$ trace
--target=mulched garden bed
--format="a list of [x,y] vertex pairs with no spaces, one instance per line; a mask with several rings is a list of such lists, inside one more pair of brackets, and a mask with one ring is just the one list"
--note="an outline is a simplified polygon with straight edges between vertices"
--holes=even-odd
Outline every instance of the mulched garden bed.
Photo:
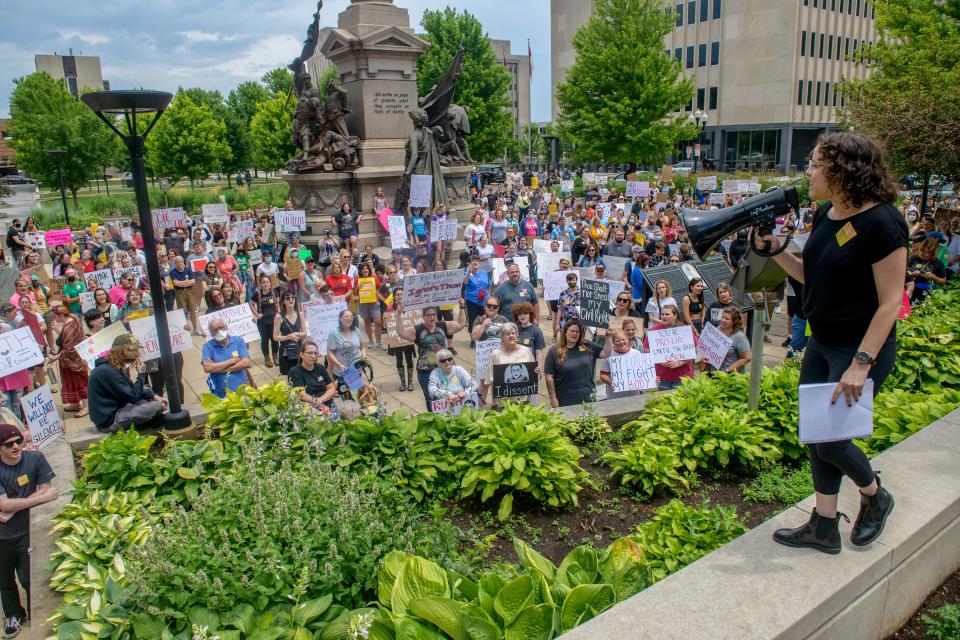
[[889,636],[888,640],[916,640],[929,638],[927,626],[921,619],[922,614],[930,615],[937,609],[946,604],[960,604],[960,570],[951,576],[939,587],[934,591],[914,614],[907,623],[896,632]]

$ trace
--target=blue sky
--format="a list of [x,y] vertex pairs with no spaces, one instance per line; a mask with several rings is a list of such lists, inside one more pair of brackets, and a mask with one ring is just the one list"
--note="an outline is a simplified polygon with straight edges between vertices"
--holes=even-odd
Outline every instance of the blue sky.
[[[0,117],[7,117],[14,78],[35,72],[34,54],[66,53],[71,46],[75,55],[100,55],[104,77],[114,90],[140,87],[172,91],[179,86],[218,89],[225,95],[244,80],[258,79],[264,71],[289,63],[299,52],[304,35],[316,5],[315,0],[222,0],[218,2],[200,2],[196,0],[154,0],[145,3],[128,0],[30,0],[4,10],[4,27],[0,36]],[[426,0],[395,0],[396,5],[409,9],[412,26],[419,31],[422,10],[448,5],[477,15],[490,37],[511,40],[513,54],[526,53],[527,38],[532,42],[534,72],[532,98],[532,117],[535,122],[550,120],[549,44],[550,30],[550,0],[448,0],[444,5]],[[335,26],[338,14],[349,4],[349,0],[325,0],[321,16],[321,26]]]

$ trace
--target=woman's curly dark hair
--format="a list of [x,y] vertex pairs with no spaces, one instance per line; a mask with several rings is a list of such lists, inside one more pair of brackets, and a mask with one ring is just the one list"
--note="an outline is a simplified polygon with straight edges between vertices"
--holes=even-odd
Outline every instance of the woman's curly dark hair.
[[875,201],[885,203],[893,203],[897,196],[896,183],[891,174],[878,144],[871,138],[863,134],[846,131],[837,131],[821,135],[817,144],[822,160],[826,179],[835,191],[841,191],[843,200],[852,207],[859,208],[866,202]]

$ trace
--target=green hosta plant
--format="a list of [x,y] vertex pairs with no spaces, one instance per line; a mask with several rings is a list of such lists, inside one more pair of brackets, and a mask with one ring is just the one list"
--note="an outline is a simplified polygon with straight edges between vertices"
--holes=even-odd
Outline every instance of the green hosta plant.
[[596,415],[594,405],[587,403],[582,403],[583,414],[564,423],[564,432],[572,442],[578,445],[596,448],[606,440],[613,431],[605,419]]
[[85,489],[94,488],[114,488],[120,490],[133,490],[152,487],[156,484],[152,462],[151,450],[156,441],[156,436],[141,436],[132,428],[119,431],[90,446],[83,458]]
[[481,501],[485,502],[499,492],[504,493],[498,514],[502,521],[510,515],[514,492],[528,494],[544,505],[556,508],[578,503],[578,494],[588,475],[579,466],[580,451],[563,436],[561,417],[540,407],[507,402],[501,412],[472,413],[471,417],[476,421],[476,434],[465,446],[468,457],[462,465],[461,494],[464,498],[479,494]]
[[603,459],[611,468],[612,475],[620,480],[622,484],[631,488],[643,497],[650,497],[667,490],[676,492],[690,487],[690,483],[681,463],[676,448],[659,444],[646,440],[639,440],[634,443],[623,447],[620,451],[607,454]]
[[710,507],[706,504],[696,507],[689,507],[675,499],[656,510],[652,518],[637,525],[635,533],[630,536],[643,550],[644,565],[650,570],[653,580],[660,580],[743,534],[748,530],[739,519],[734,508],[726,507]]
[[868,455],[873,456],[894,445],[959,407],[960,407],[960,389],[932,388],[917,392],[894,389],[887,391],[886,387],[875,400],[873,417],[874,431],[870,437],[856,442]]

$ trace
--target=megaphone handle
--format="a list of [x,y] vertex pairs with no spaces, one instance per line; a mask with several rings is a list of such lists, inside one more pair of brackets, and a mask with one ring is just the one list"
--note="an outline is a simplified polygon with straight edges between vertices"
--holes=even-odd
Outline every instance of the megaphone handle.
[[771,251],[772,243],[769,241],[764,241],[762,250],[757,248],[756,241],[756,234],[769,235],[772,229],[764,233],[765,229],[762,227],[752,227],[749,233],[749,245],[759,257],[772,258],[784,252],[792,239],[793,234],[788,234],[780,245],[777,250]]

